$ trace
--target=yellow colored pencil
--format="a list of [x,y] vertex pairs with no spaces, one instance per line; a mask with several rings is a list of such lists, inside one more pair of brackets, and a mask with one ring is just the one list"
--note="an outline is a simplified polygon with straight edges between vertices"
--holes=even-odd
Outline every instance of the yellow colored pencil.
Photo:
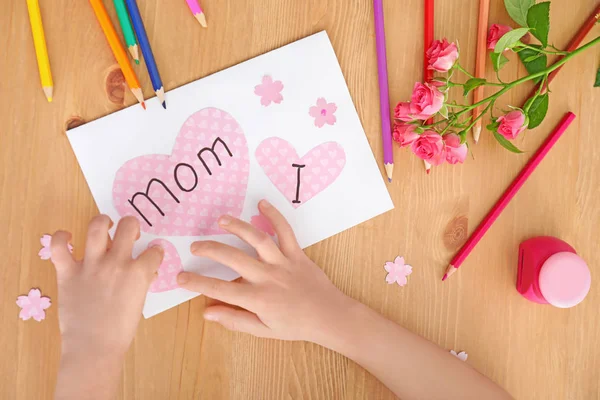
[[46,44],[42,21],[38,0],[27,0],[27,4],[31,27],[40,77],[42,87],[48,101],[52,103],[53,89],[53,82],[52,77]]

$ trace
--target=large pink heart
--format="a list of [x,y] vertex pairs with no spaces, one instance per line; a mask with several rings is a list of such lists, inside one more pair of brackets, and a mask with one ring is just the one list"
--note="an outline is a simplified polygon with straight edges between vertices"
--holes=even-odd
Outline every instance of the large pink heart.
[[255,153],[257,161],[271,181],[277,188],[292,204],[293,208],[298,208],[326,188],[338,178],[346,163],[345,153],[341,145],[335,142],[326,142],[315,147],[302,157],[299,157],[295,149],[289,142],[277,137],[271,137],[260,143]]
[[144,155],[128,161],[117,171],[113,186],[113,202],[120,216],[133,215],[139,219],[142,231],[163,236],[196,236],[226,233],[218,227],[216,220],[225,213],[239,218],[242,211],[247,188],[249,165],[247,142],[240,126],[227,112],[214,108],[205,108],[191,115],[185,122],[176,139],[171,156],[163,155]]
[[177,279],[178,274],[183,271],[182,263],[176,248],[171,242],[163,239],[157,239],[152,241],[148,245],[148,247],[158,245],[164,249],[164,255],[163,260],[158,269],[157,274],[149,289],[150,292],[157,293],[172,290],[178,288]]

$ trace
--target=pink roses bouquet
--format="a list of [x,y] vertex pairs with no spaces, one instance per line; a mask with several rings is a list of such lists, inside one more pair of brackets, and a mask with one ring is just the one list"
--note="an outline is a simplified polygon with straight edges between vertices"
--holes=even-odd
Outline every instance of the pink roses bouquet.
[[[397,103],[394,113],[393,139],[402,147],[407,147],[418,157],[433,165],[463,163],[468,153],[467,134],[479,119],[483,118],[489,111],[492,115],[488,128],[501,146],[515,153],[522,153],[511,141],[517,138],[523,131],[537,127],[544,119],[548,109],[549,95],[547,88],[548,75],[581,52],[600,42],[600,36],[571,52],[563,52],[548,44],[550,2],[535,4],[535,0],[512,0],[505,2],[508,13],[520,27],[514,29],[508,26],[493,24],[489,29],[487,43],[492,64],[497,74],[498,82],[490,82],[483,78],[474,77],[459,64],[459,49],[457,44],[444,39],[434,41],[426,52],[428,68],[439,74],[431,82],[415,83],[410,101]],[[497,117],[493,116],[494,105],[498,98],[514,87],[528,81],[533,81],[539,86],[534,95],[526,101],[522,108],[514,107]],[[497,73],[508,61],[505,52],[516,52],[530,75],[511,82],[502,82]],[[497,92],[474,104],[459,104],[455,101],[448,101],[449,92],[454,88],[461,88],[465,99],[473,89],[485,85],[499,88]],[[563,56],[555,64],[547,65],[547,54]],[[452,79],[456,71],[467,76],[463,83]],[[538,40],[540,44],[529,44],[530,34]],[[472,115],[472,109],[482,107],[483,111],[477,115]],[[595,85],[600,85],[600,71]]]

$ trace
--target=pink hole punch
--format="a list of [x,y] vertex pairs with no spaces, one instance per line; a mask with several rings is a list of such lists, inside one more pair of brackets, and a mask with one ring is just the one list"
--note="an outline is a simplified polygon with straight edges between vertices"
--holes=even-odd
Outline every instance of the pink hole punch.
[[544,236],[526,240],[520,244],[519,253],[517,281],[516,285],[518,292],[530,301],[541,304],[549,304],[561,308],[570,308],[582,302],[590,290],[591,282],[591,276],[590,271],[586,263],[568,243],[554,237]]

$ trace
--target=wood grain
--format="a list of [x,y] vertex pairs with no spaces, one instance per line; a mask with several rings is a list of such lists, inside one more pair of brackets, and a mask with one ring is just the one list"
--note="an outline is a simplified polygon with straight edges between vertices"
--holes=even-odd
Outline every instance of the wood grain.
[[[320,264],[339,288],[397,322],[448,349],[467,350],[470,363],[520,399],[599,399],[600,321],[597,316],[600,303],[598,238],[600,234],[600,135],[600,90],[592,88],[600,54],[598,47],[567,64],[552,86],[549,115],[543,124],[517,141],[528,153],[516,156],[500,148],[486,131],[465,165],[436,167],[430,176],[424,174],[421,162],[405,151],[396,149],[394,182],[388,186],[397,209],[307,249],[309,256]],[[0,399],[51,399],[59,355],[55,274],[50,263],[38,259],[39,237],[62,227],[73,232],[76,256],[81,256],[87,221],[98,211],[65,136],[65,128],[98,118],[135,102],[129,91],[120,89],[118,75],[106,80],[116,64],[87,1],[55,0],[40,3],[55,83],[54,103],[48,104],[39,87],[35,57],[25,2],[8,0],[0,16],[0,166],[0,223],[2,227],[0,287]],[[206,300],[201,297],[142,322],[126,361],[117,399],[391,399],[395,397],[363,369],[339,355],[310,344],[269,341],[227,331],[201,319]],[[373,18],[371,0],[203,0],[210,28],[200,28],[183,1],[142,0],[139,5],[167,91],[325,28],[331,39],[374,154],[380,162],[381,150]],[[518,243],[534,235],[553,235],[570,242],[590,265],[595,278],[588,299],[573,310],[562,310],[528,303],[514,290]],[[391,101],[406,100],[421,72],[423,2],[419,0],[385,0],[385,7]],[[450,283],[441,284],[440,277],[467,227],[474,228],[562,115],[570,109],[579,117],[516,197]],[[463,66],[474,68],[478,0],[436,0],[436,35],[460,41]],[[563,48],[597,1],[552,0],[550,42]],[[16,296],[36,286],[54,300],[45,322],[19,321]],[[401,253],[414,268],[408,287],[386,286],[383,263]],[[527,85],[503,97],[497,107],[521,104],[531,87]],[[500,0],[491,1],[490,22],[511,24]],[[513,55],[501,77],[510,81],[526,74]],[[144,65],[136,66],[146,97],[154,96]],[[114,22],[114,8],[107,4]],[[487,77],[495,76],[489,66]]]

